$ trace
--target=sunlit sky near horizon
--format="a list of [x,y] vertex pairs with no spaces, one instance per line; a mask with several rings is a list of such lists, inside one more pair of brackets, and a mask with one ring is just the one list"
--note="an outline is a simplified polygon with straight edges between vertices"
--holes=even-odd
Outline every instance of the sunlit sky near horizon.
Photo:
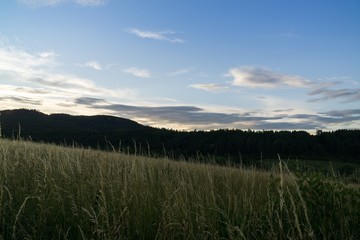
[[313,131],[317,129],[329,130],[360,127],[360,1],[356,0],[273,0],[198,0],[184,0],[178,1],[160,0],[6,0],[0,2],[0,110],[21,108],[36,109],[46,113],[65,113],[79,115],[107,114],[131,119],[146,125],[185,130],[231,128],[263,130],[302,130]]

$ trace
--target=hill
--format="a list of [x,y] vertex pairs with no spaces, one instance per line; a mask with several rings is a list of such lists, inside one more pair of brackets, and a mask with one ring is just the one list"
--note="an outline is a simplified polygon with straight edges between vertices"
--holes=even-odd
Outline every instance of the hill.
[[74,116],[66,114],[52,114],[48,115],[35,110],[20,109],[16,110],[7,110],[1,111],[1,117],[2,135],[6,137],[15,137],[29,138],[35,141],[41,141],[59,143],[75,143],[86,146],[96,146],[99,142],[104,141],[104,137],[108,135],[112,135],[121,131],[126,132],[144,130],[149,128],[131,120],[112,116],[101,115],[93,116]]
[[11,130],[13,130],[21,126],[23,133],[34,133],[38,131],[50,130],[55,132],[58,131],[68,130],[73,131],[93,131],[97,132],[122,130],[134,130],[145,129],[146,127],[134,121],[127,119],[116,117],[103,115],[91,116],[74,116],[67,114],[52,114],[48,115],[35,110],[20,109],[16,110],[7,110],[1,111],[1,120],[4,134]]
[[280,160],[279,168],[268,172],[242,168],[234,168],[182,162],[87,149],[63,147],[38,143],[0,139],[0,239],[360,239],[360,189],[358,184],[347,184],[337,177],[328,178],[319,174],[291,175]]
[[345,162],[360,163],[359,153],[360,145],[360,130],[339,130],[331,132],[324,132],[319,135],[312,135],[304,131],[257,131],[233,129],[225,129],[213,131],[180,131],[148,127],[127,119],[111,116],[73,116],[65,114],[53,114],[49,115],[33,110],[20,109],[1,111],[2,137],[13,138],[31,139],[37,141],[69,145],[77,144],[82,146],[120,151],[130,153],[157,156],[165,156],[177,159],[195,158],[199,161],[214,161],[221,164],[230,162],[234,164],[256,164],[265,160],[276,159],[279,153],[284,159],[331,160]]

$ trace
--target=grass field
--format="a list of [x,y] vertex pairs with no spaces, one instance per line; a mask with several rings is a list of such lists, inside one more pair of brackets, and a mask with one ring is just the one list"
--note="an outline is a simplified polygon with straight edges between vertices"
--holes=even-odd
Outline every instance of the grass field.
[[286,170],[286,166],[279,161],[278,167],[270,171],[236,168],[181,162],[115,153],[76,148],[68,148],[51,145],[0,139],[0,239],[360,239],[360,185],[342,183],[341,179],[334,177],[326,177],[320,173],[307,173],[295,176]]

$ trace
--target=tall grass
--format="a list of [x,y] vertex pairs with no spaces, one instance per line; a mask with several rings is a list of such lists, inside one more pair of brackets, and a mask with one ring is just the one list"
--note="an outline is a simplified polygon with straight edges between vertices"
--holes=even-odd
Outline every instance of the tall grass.
[[67,148],[50,145],[0,139],[0,239],[319,239],[360,239],[360,231],[358,225],[360,221],[360,191],[358,186],[347,186],[334,179],[328,179],[318,175],[294,176],[286,171],[286,166],[280,163],[279,167],[271,172],[181,162],[115,153],[76,148]]

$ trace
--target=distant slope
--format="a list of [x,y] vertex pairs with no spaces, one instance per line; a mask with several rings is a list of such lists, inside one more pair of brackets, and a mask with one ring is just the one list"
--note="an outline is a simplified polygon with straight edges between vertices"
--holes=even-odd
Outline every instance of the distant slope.
[[360,163],[359,153],[360,145],[360,130],[339,130],[331,132],[324,132],[319,135],[312,135],[304,131],[257,131],[234,129],[225,129],[207,132],[203,131],[180,131],[148,127],[127,119],[110,116],[73,116],[65,114],[53,114],[49,115],[33,110],[19,109],[21,110],[2,110],[0,119],[2,136],[8,138],[18,138],[19,134],[22,139],[69,145],[77,144],[81,146],[111,150],[120,150],[124,152],[160,156],[167,156],[173,158],[195,158],[199,161],[215,161],[221,164],[230,162],[238,164],[243,163],[253,164],[268,159],[277,159],[278,153],[283,159],[332,160],[345,162]]
[[24,138],[30,137],[34,140],[41,140],[54,142],[58,142],[59,140],[78,141],[81,143],[87,140],[83,136],[89,136],[87,137],[102,135],[106,136],[107,134],[122,131],[135,131],[148,129],[149,127],[144,126],[134,121],[118,117],[101,115],[93,116],[74,116],[66,114],[54,114],[48,115],[35,110],[20,109],[16,110],[7,110],[1,111],[1,119],[2,135],[6,137],[18,137],[19,133]]

